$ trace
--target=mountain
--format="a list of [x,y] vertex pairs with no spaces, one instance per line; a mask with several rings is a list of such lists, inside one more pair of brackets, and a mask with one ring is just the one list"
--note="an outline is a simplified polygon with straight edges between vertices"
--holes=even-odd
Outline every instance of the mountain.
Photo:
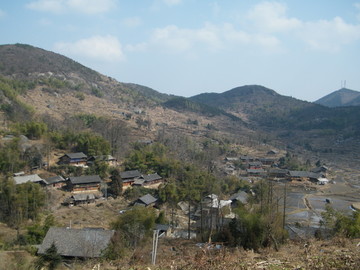
[[329,94],[321,98],[314,102],[315,103],[323,105],[329,107],[353,106],[359,106],[360,104],[360,93],[359,91],[351,90],[346,88],[342,88]]
[[84,66],[71,59],[59,54],[28,45],[24,44],[16,44],[12,45],[0,45],[0,75],[19,80],[23,80],[32,82],[37,85],[47,85],[47,88],[62,92],[68,91],[85,93],[118,101],[125,101],[138,104],[138,106],[152,104],[166,101],[171,97],[144,86],[133,84],[120,83],[113,79]]
[[[0,109],[9,120],[15,122],[33,118],[46,120],[48,125],[58,127],[67,124],[69,129],[74,126],[73,118],[80,115],[94,115],[108,119],[119,119],[130,127],[127,133],[133,140],[145,138],[155,139],[159,134],[168,133],[191,136],[199,140],[209,138],[219,140],[249,142],[258,141],[272,143],[277,145],[305,148],[310,150],[323,151],[337,147],[341,151],[355,151],[353,140],[360,138],[360,106],[331,108],[281,95],[271,89],[258,85],[245,85],[220,93],[205,93],[188,98],[163,94],[151,88],[131,83],[123,83],[88,68],[64,56],[28,45],[17,44],[0,46]],[[339,141],[348,143],[350,147],[346,148]]]

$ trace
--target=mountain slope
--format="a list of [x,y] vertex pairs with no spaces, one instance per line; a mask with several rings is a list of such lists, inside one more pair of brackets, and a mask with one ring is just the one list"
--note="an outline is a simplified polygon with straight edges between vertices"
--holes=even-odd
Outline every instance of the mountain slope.
[[329,94],[321,98],[314,102],[315,103],[320,104],[324,106],[330,107],[351,106],[359,106],[360,104],[360,92],[358,91],[353,90],[345,88],[342,88]]

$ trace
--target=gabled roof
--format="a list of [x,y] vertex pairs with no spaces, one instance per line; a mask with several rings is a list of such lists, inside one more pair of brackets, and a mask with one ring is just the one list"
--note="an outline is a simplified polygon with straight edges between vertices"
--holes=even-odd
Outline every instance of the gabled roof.
[[270,168],[269,171],[270,174],[287,174],[288,172],[288,170],[286,169],[274,168]]
[[149,182],[162,179],[163,178],[156,173],[154,174],[143,175],[142,178],[143,178],[145,182]]
[[289,175],[292,177],[296,177],[313,178],[318,178],[322,175],[311,172],[305,171],[289,171]]
[[49,247],[54,243],[57,248],[57,252],[62,256],[73,257],[77,257],[90,258],[99,257],[102,255],[102,251],[106,249],[109,244],[111,239],[115,232],[111,230],[97,229],[71,229],[63,228],[51,227],[47,233],[42,243],[39,248],[38,253],[43,255]]
[[265,172],[264,169],[260,168],[258,169],[246,169],[247,173],[264,173]]
[[149,205],[157,201],[157,199],[152,196],[153,195],[147,194],[143,196],[138,199],[138,202],[142,203],[146,205]]
[[248,194],[246,192],[242,191],[239,192],[234,194],[229,198],[229,200],[234,201],[240,201],[240,202],[245,204],[247,201]]
[[99,155],[97,156],[92,156],[87,160],[92,161],[115,161],[116,159],[111,155]]
[[42,182],[46,183],[47,182],[43,179],[38,176],[40,175],[34,174],[30,175],[17,176],[13,177],[16,184],[22,184],[27,182],[31,182],[36,183]]
[[86,194],[80,193],[82,194],[75,194],[71,197],[76,201],[82,201],[93,200],[95,199],[95,195],[91,193],[92,194]]
[[125,171],[120,173],[121,178],[123,179],[136,178],[141,176],[141,173],[137,170],[131,170],[129,171]]
[[250,165],[248,166],[262,166],[263,165],[262,162],[258,161],[255,161],[247,163]]
[[87,158],[87,154],[86,156],[83,152],[79,152],[75,153],[66,153],[65,156],[69,157],[71,159],[85,159]]
[[52,176],[54,177],[50,177],[46,179],[46,182],[49,184],[53,184],[61,182],[63,182],[66,180],[61,176]]
[[73,185],[78,184],[95,183],[101,183],[102,180],[101,179],[98,175],[87,175],[83,176],[77,177],[72,177],[71,176],[70,181]]

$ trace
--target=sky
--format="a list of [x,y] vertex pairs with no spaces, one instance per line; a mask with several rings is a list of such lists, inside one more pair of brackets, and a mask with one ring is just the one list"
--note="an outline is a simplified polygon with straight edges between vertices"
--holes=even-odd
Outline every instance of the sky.
[[290,96],[303,100],[314,101],[344,86],[360,92],[360,0],[293,0],[271,1],[241,0],[85,0],[17,0],[0,2],[0,44],[10,44],[19,43],[28,44],[64,55],[105,75],[112,77],[121,82],[137,83],[154,89],[160,92],[188,97],[207,92],[223,92],[239,86],[254,84],[266,86],[282,95]]

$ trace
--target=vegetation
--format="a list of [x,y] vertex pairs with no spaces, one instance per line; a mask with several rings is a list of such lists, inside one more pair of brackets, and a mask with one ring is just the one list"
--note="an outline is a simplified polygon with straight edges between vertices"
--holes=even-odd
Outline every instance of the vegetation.
[[89,132],[75,133],[69,131],[64,133],[53,132],[50,134],[50,138],[57,148],[64,149],[70,149],[75,152],[83,152],[88,155],[99,155],[106,154],[110,153],[110,146],[108,142],[101,136],[90,133]]
[[15,185],[14,181],[10,177],[6,177],[0,180],[0,205],[1,209],[0,214],[0,221],[6,223],[11,226],[15,227],[21,225],[25,221],[30,220],[36,220],[42,208],[45,204],[45,193],[41,188],[39,184],[28,182],[23,184]]

